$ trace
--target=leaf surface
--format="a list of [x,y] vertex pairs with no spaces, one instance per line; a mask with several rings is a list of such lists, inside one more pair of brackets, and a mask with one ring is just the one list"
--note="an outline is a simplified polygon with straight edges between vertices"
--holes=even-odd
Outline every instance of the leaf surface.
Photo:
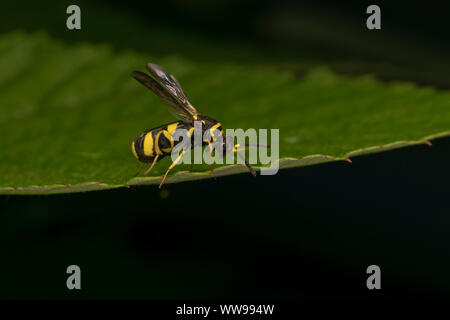
[[[130,76],[131,70],[144,70],[147,61],[157,63],[176,76],[190,100],[201,113],[217,119],[227,128],[280,129],[280,167],[284,168],[344,159],[352,156],[420,143],[426,143],[434,137],[448,135],[450,128],[450,92],[436,90],[430,87],[418,87],[411,83],[401,82],[382,83],[370,76],[352,77],[339,75],[324,67],[317,67],[301,77],[273,66],[257,67],[228,63],[200,63],[178,56],[156,58],[133,52],[115,52],[107,46],[88,44],[64,45],[41,33],[29,34],[14,32],[0,36],[0,189],[0,193],[14,194],[76,192],[112,188],[136,184],[157,184],[170,163],[169,157],[157,164],[149,177],[133,178],[139,164],[130,151],[131,140],[141,132],[174,120],[162,102]],[[210,177],[207,165],[194,167],[194,172],[188,173],[186,164],[175,167],[167,183]],[[215,170],[214,176],[246,172],[245,167],[227,166]]]

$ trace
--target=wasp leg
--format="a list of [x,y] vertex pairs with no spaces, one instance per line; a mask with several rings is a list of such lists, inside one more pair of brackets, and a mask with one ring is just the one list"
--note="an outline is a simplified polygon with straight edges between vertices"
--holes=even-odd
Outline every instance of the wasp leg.
[[[211,160],[213,160],[212,158],[213,156],[213,150],[211,142],[208,140],[206,140],[204,141],[208,143],[208,146],[210,150],[209,150],[211,158]],[[214,164],[213,161],[212,161],[211,165],[210,170],[210,176],[214,175],[213,174],[213,168]]]
[[[234,147],[233,152],[237,153],[238,152],[242,151],[249,150],[250,147],[259,147],[270,148],[270,145],[259,145],[245,144],[243,148],[237,148],[241,145],[240,144],[236,144]],[[242,164],[238,164],[238,166],[243,166]],[[251,169],[250,171],[252,171]],[[253,175],[253,172],[252,173]]]
[[142,164],[139,168],[135,175],[134,174],[135,177],[141,172],[144,167],[146,163],[145,162],[143,163]]
[[233,152],[237,153],[243,160],[246,166],[249,170],[253,176],[256,176],[256,172],[255,171],[250,165],[244,157],[239,153],[238,154],[239,149],[237,149],[240,145],[241,144],[236,144],[233,149]]
[[156,163],[159,156],[160,155],[156,155],[156,156],[153,161],[151,166],[150,167],[144,174],[145,177],[149,172],[150,174],[150,172],[153,168]]
[[167,170],[159,186],[159,188],[160,190],[162,186],[165,181],[167,176],[169,172],[181,159],[184,153],[184,150],[182,150],[176,160],[174,161],[173,162]]

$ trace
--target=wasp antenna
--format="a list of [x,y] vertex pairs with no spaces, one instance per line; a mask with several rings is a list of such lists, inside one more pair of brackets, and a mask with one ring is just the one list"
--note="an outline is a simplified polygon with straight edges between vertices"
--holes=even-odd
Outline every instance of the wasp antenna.
[[259,147],[268,148],[272,147],[270,145],[256,144],[245,144],[244,147]]

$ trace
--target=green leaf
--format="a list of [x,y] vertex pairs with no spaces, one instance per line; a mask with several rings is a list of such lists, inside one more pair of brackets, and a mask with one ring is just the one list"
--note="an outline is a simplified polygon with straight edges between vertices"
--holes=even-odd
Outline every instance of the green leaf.
[[[157,63],[176,76],[190,99],[201,113],[219,120],[227,128],[280,128],[280,167],[284,168],[345,159],[352,156],[420,143],[426,143],[435,136],[450,134],[450,92],[426,87],[417,88],[413,83],[383,83],[370,76],[352,77],[338,75],[324,67],[315,68],[301,78],[270,66],[257,68],[229,63],[198,63],[179,56],[168,56],[158,59],[132,52],[114,52],[110,47],[90,44],[64,45],[41,33],[29,34],[16,32],[0,36],[0,134],[0,193],[14,194],[76,192],[121,187],[125,185],[157,184],[170,163],[170,158],[164,159],[156,165],[149,178],[132,178],[139,165],[132,155],[130,145],[135,136],[145,130],[173,121],[162,102],[130,76],[131,70],[143,70],[146,63],[150,61]],[[194,167],[195,172],[186,172],[187,166],[181,165],[175,167],[167,183],[211,177],[206,166]],[[214,171],[214,176],[246,172],[245,167],[225,166]]]

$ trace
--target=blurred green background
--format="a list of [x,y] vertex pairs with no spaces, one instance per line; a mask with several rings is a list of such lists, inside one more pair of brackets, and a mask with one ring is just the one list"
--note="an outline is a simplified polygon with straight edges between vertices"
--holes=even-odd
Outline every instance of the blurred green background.
[[76,1],[82,9],[82,29],[76,32],[65,29],[66,9],[73,2],[67,1],[44,1],[38,3],[30,1],[9,1],[2,3],[2,16],[0,27],[3,32],[10,30],[44,31],[68,43],[89,42],[109,44],[118,50],[135,50],[155,56],[180,55],[193,61],[210,62],[232,62],[255,65],[262,64],[271,64],[302,72],[315,65],[327,65],[340,72],[354,74],[374,74],[381,79],[411,80],[417,83],[431,84],[436,87],[449,88],[450,83],[446,75],[450,66],[448,55],[449,48],[446,3],[442,1],[431,1],[424,5],[403,1],[381,1],[382,11],[382,32],[369,32],[365,27],[366,9],[372,2],[355,0],[337,4],[332,1],[283,1],[275,3],[271,1],[212,1],[196,0],[190,1],[174,0],[161,2],[151,1],[132,1],[125,3],[118,1]]
[[[148,187],[56,196],[1,196],[0,240],[3,257],[0,269],[0,298],[81,298],[176,299],[241,298],[448,297],[450,288],[447,227],[449,223],[448,204],[445,193],[449,186],[449,139],[436,140],[433,147],[419,146],[354,159],[353,164],[339,163],[283,171],[271,178],[254,180],[245,175],[171,185],[162,195],[155,187]],[[443,90],[450,89],[450,63],[446,3],[430,1],[425,6],[404,1],[378,3],[382,8],[382,32],[368,32],[365,26],[365,9],[371,3],[363,1],[334,2],[172,1],[157,2],[81,1],[76,3],[82,8],[82,30],[74,32],[65,28],[67,1],[14,2],[1,3],[0,33],[16,30],[42,31],[66,43],[102,43],[120,52],[130,50],[162,58],[173,55],[204,63],[227,62],[255,67],[266,66],[292,71],[300,77],[313,67],[326,66],[341,74],[354,75],[370,74],[383,81],[409,81]],[[370,293],[365,287],[365,268],[371,264],[381,265],[383,291]],[[65,269],[70,264],[79,264],[82,270],[82,290],[76,293],[65,288]]]

